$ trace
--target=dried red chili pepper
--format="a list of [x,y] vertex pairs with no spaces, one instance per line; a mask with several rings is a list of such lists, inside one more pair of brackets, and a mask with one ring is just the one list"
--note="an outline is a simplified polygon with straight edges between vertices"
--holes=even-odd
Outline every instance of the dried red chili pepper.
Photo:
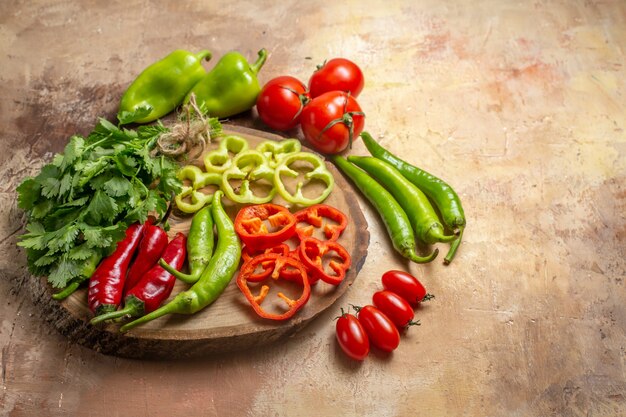
[[[302,240],[298,249],[298,254],[301,261],[307,269],[312,275],[325,282],[334,285],[338,285],[343,281],[346,272],[351,265],[351,256],[342,245],[335,241],[321,241],[317,239],[309,237]],[[328,267],[333,273],[327,272]],[[330,259],[325,263],[324,258]]]
[[166,232],[160,227],[154,224],[154,218],[149,218],[146,222],[139,245],[137,254],[131,265],[125,280],[124,289],[124,297],[133,288],[152,267],[156,264],[164,250],[168,244],[168,237]]
[[348,220],[346,216],[342,212],[335,208],[324,204],[317,204],[301,210],[294,214],[297,220],[296,233],[301,240],[307,237],[312,237],[316,228],[321,228],[327,240],[331,240],[336,241],[341,235],[347,226]]
[[[175,284],[176,278],[157,263],[156,263],[127,294],[125,298],[124,308],[119,310],[100,315],[91,320],[92,325],[105,321],[125,316],[138,317],[156,310],[170,295]],[[162,257],[170,266],[177,270],[181,270],[186,258],[186,236],[179,232],[175,237],[167,246],[163,252]]]
[[[311,290],[306,270],[302,263],[293,258],[273,253],[258,255],[242,265],[237,280],[238,286],[257,314],[261,317],[274,320],[285,320],[290,318],[305,305],[310,296]],[[263,282],[264,280],[256,281],[254,276],[257,267],[268,261],[272,261],[274,265],[272,272],[268,278],[278,279],[282,277],[284,271],[290,269],[294,269],[298,271],[300,275],[303,288],[302,293],[298,298],[294,300],[280,292],[276,295],[287,303],[287,310],[282,314],[271,313],[263,309],[261,305],[269,292],[269,286],[263,284],[258,295],[253,295],[251,290],[248,285],[248,282]]]
[[103,260],[98,266],[96,270],[89,280],[88,299],[88,304],[91,311],[96,315],[102,314],[116,310],[121,302],[126,274],[133,255],[138,247],[145,224],[134,223],[127,228],[125,238],[117,244],[116,249],[113,254]]
[[[285,241],[295,234],[296,222],[295,216],[284,206],[268,203],[263,204],[251,205],[241,209],[236,216],[234,224],[237,233],[245,245],[252,251],[260,251],[264,249],[271,248]],[[265,221],[268,221],[272,229],[268,229]]]

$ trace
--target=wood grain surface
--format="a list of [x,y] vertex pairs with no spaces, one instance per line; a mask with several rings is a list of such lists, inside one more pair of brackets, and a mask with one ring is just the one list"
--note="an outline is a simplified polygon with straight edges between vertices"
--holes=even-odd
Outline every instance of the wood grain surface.
[[[52,299],[52,289],[45,278],[28,280],[36,303],[52,325],[70,341],[109,355],[132,358],[170,359],[199,357],[212,354],[244,350],[263,346],[293,335],[330,306],[352,285],[365,260],[369,238],[366,221],[358,205],[350,204],[357,199],[355,192],[334,165],[326,161],[327,167],[335,179],[334,189],[324,203],[336,208],[347,215],[350,223],[338,241],[352,256],[352,265],[340,285],[336,286],[320,282],[312,287],[310,300],[292,319],[278,322],[261,318],[256,315],[235,283],[236,275],[232,280],[222,295],[211,305],[192,316],[170,315],[142,325],[125,334],[119,332],[119,323],[95,326],[88,323],[93,316],[87,305],[87,288],[82,288],[60,303]],[[235,135],[245,138],[253,150],[262,140],[282,140],[280,136],[244,127],[230,126],[224,131],[224,135]],[[192,216],[174,209],[168,221],[170,228],[168,233],[170,240],[179,232],[188,234]],[[224,199],[224,207],[233,220],[241,206]],[[175,285],[170,300],[179,292],[190,287],[179,280]],[[310,183],[307,187],[306,195],[313,195],[322,185]],[[270,312],[274,308],[273,294],[267,297],[264,307]],[[272,202],[290,207],[289,203],[278,196]],[[217,141],[206,147],[205,154],[218,148]],[[204,154],[188,163],[201,166]],[[288,183],[287,177],[284,182],[289,190],[295,189],[295,185]],[[303,147],[302,151],[312,152],[310,148]]]
[[[109,1],[0,1],[0,171],[3,181],[0,190],[0,383],[0,416],[339,416],[616,417],[626,415],[626,84],[626,5],[623,0],[355,1],[338,2],[308,1]],[[286,73],[306,81],[318,63],[340,55],[360,64],[367,82],[358,100],[366,115],[366,129],[387,148],[452,184],[462,199],[468,220],[463,243],[453,264],[410,265],[395,255],[378,216],[361,196],[355,199],[369,225],[370,241],[367,259],[353,284],[337,302],[295,335],[266,346],[204,358],[169,361],[130,360],[102,354],[72,342],[47,322],[38,297],[29,297],[32,281],[23,252],[15,246],[25,220],[16,203],[15,187],[61,151],[71,133],[87,134],[101,115],[113,121],[122,91],[145,66],[177,48],[212,50],[214,59],[235,48],[252,59],[262,46],[271,53],[260,74],[261,82]],[[422,325],[403,333],[400,347],[389,356],[374,350],[362,364],[349,361],[334,340],[334,320],[341,306],[369,303],[385,270],[405,269],[420,278],[437,299],[416,311]],[[253,111],[230,119],[229,124],[267,130]],[[356,141],[350,154],[366,154],[363,143]],[[283,136],[302,136],[296,129]]]

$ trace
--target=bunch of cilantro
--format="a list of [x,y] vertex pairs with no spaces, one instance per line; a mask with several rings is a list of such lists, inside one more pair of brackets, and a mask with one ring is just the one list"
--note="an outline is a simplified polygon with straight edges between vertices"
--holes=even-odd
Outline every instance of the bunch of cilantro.
[[34,275],[47,276],[51,285],[56,288],[65,288],[68,284],[88,279],[100,260],[113,252],[118,241],[122,239],[128,226],[135,222],[145,222],[150,213],[156,213],[159,218],[167,209],[172,193],[179,193],[182,185],[176,174],[179,165],[168,157],[154,155],[153,150],[160,135],[168,131],[161,123],[140,127],[135,130],[119,128],[102,118],[88,137],[75,136],[71,137],[62,154],[55,155],[51,163],[44,166],[39,174],[33,178],[26,178],[18,187],[18,206],[27,213],[28,223],[18,245],[26,249],[29,269]]

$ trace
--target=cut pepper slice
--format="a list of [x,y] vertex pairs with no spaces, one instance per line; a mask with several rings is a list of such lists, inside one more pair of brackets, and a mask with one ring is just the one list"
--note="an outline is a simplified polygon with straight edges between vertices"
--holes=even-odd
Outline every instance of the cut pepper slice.
[[[301,241],[307,237],[312,237],[316,228],[321,228],[327,240],[337,241],[347,226],[348,220],[346,216],[342,212],[335,208],[324,204],[316,204],[294,213],[297,221],[296,232]],[[325,221],[327,219],[332,221]]]
[[[236,216],[234,224],[236,232],[247,247],[253,252],[261,251],[278,245],[295,235],[296,221],[295,217],[286,207],[270,203],[260,204],[247,206],[241,209]],[[265,222],[267,220],[271,228],[269,230]]]
[[[222,189],[227,197],[233,201],[242,204],[258,204],[267,203],[272,200],[276,192],[276,188],[273,183],[274,171],[269,165],[267,158],[260,152],[253,150],[248,150],[240,153],[232,159],[232,165],[223,172],[221,184]],[[269,188],[264,195],[257,195],[251,187],[251,183],[255,183],[265,181]],[[239,181],[238,191],[235,190],[231,181]]]
[[[260,252],[251,252],[250,248],[245,245],[242,249],[242,259],[244,263],[249,261],[253,258],[262,254],[273,253],[286,256],[290,253],[290,248],[286,244],[282,243],[278,245],[264,250]],[[258,282],[263,280],[269,276],[274,270],[274,260],[269,260],[261,265],[264,269],[260,272],[251,274],[248,278],[248,281],[253,282]],[[290,275],[291,277],[291,271],[289,271]]]
[[288,140],[279,141],[267,140],[260,143],[255,149],[265,155],[269,162],[270,167],[276,168],[282,160],[285,157],[293,153],[300,152],[301,150],[301,144],[299,140],[295,139],[286,139]]
[[[326,166],[325,162],[318,156],[309,152],[297,152],[288,155],[282,159],[276,168],[274,174],[274,181],[278,194],[289,203],[305,206],[309,206],[314,204],[318,204],[325,200],[331,192],[334,186],[334,178]],[[304,180],[297,183],[293,193],[289,191],[283,182],[282,175],[289,177],[296,178],[301,174],[289,166],[297,162],[305,162],[311,165],[312,169],[304,174]],[[313,197],[305,197],[303,193],[305,186],[314,180],[319,180],[327,186]]]
[[220,142],[218,149],[207,154],[204,159],[204,163],[206,172],[220,174],[232,166],[232,159],[230,153],[232,153],[233,157],[244,151],[249,150],[249,143],[242,137],[234,135],[230,135],[223,138]]
[[[285,320],[292,317],[306,304],[310,297],[311,289],[306,270],[302,263],[290,257],[284,256],[274,253],[269,253],[254,257],[249,261],[243,264],[236,281],[238,286],[257,314],[261,317],[273,320]],[[274,279],[281,278],[282,271],[286,270],[287,268],[298,271],[301,277],[302,287],[302,293],[297,299],[293,299],[280,292],[276,295],[287,303],[287,310],[281,314],[271,313],[262,308],[261,304],[265,299],[268,294],[270,289],[268,285],[262,285],[258,295],[254,295],[248,285],[248,282],[255,282],[254,279],[250,279],[255,273],[257,267],[269,261],[273,262],[274,266],[272,272],[269,276]]]
[[[177,176],[181,181],[188,180],[192,183],[190,186],[185,186],[179,194],[175,196],[175,202],[177,206],[182,212],[189,213],[194,213],[198,211],[206,205],[211,203],[213,199],[213,194],[200,191],[199,190],[209,185],[214,185],[219,187],[222,179],[220,174],[212,173],[206,173],[196,166],[192,165],[186,165],[177,172]],[[185,201],[189,197],[190,202]]]
[[[332,285],[339,285],[343,280],[347,271],[351,265],[351,256],[343,246],[335,241],[322,241],[309,237],[302,240],[298,249],[299,260],[304,264],[308,271],[319,279]],[[327,272],[326,268],[330,268],[332,272]],[[328,261],[324,261],[325,256]]]

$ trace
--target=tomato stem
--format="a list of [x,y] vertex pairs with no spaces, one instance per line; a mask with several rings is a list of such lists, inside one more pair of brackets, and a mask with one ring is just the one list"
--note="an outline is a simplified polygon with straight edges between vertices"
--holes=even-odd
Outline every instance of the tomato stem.
[[420,302],[427,301],[428,301],[435,298],[435,295],[433,294],[427,293]]
[[406,325],[407,327],[410,326],[420,326],[421,324],[419,320],[413,321],[414,320],[410,320]]

